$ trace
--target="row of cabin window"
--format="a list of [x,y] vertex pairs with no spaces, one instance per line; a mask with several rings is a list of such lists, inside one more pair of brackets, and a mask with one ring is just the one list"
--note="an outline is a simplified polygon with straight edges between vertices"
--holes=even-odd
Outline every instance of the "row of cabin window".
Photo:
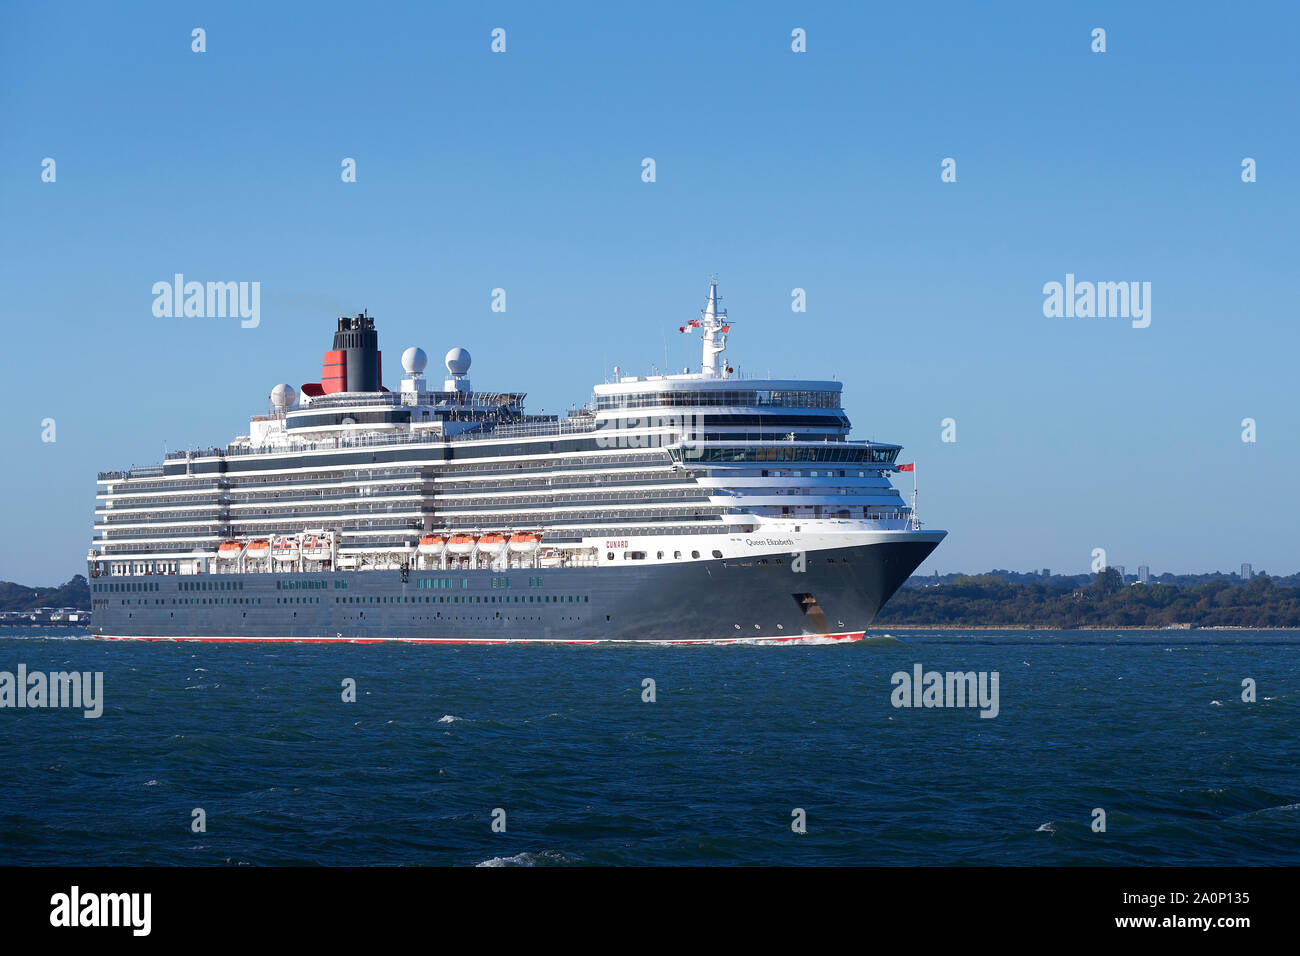
[[[262,602],[260,598],[253,598],[190,598],[170,599],[170,605],[194,605],[217,604],[260,605]],[[120,603],[124,605],[133,604],[146,604],[151,603],[143,598],[133,601],[129,599],[122,599]],[[167,599],[156,599],[152,603],[164,606],[168,603]]]
[[589,603],[589,595],[503,595],[499,596],[485,595],[461,595],[459,596],[397,596],[344,598],[336,597],[335,603],[366,604],[397,603],[477,603],[483,604],[526,603]]
[[[589,595],[520,595],[510,596],[468,595],[449,597],[406,596],[367,597],[335,597],[334,603],[365,604],[396,603],[551,603],[589,603]],[[262,604],[261,598],[182,598],[170,600],[172,605],[210,604]],[[320,597],[305,597],[293,598],[276,598],[276,604],[320,604]],[[124,605],[151,603],[145,599],[122,599],[120,603]],[[165,603],[164,599],[158,599],[152,603],[161,605]]]
[[[644,560],[648,554],[643,551],[630,551],[623,554],[624,560]],[[715,549],[711,553],[714,558],[719,559],[723,557],[722,551]],[[700,552],[697,550],[691,550],[691,559],[700,559]],[[673,559],[682,559],[682,551],[673,551]],[[607,554],[607,560],[614,560],[616,552],[610,551]],[[662,560],[665,556],[665,551],[657,551],[657,559]]]

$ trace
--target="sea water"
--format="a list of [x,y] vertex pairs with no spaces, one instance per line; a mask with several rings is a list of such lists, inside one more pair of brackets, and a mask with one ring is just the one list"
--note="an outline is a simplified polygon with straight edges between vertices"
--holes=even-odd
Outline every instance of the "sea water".
[[[0,670],[102,672],[103,713],[96,719],[70,708],[0,708],[0,864],[326,864],[485,865],[652,864],[1068,865],[1298,864],[1300,853],[1300,634],[1268,631],[877,631],[865,643],[830,646],[474,646],[105,642],[87,636],[11,631],[0,637]],[[991,720],[974,707],[897,707],[896,675],[923,671],[997,673],[998,708]]]

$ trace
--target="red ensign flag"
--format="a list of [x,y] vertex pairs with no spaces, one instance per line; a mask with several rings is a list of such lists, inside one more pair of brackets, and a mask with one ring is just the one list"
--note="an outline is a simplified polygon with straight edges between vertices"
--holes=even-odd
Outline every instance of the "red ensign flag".
[[899,465],[897,470],[901,472],[913,472],[915,468],[914,463],[909,463],[907,464]]

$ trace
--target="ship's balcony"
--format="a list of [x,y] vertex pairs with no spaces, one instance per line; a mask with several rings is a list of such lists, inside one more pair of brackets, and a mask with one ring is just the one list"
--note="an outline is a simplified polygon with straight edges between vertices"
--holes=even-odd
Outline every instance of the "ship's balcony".
[[144,477],[158,477],[163,475],[162,465],[156,466],[135,466],[125,471],[98,472],[98,481],[123,480]]

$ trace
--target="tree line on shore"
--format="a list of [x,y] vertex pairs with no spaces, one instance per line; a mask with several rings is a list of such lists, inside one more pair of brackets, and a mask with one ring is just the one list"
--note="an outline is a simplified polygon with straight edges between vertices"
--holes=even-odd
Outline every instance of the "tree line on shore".
[[[1010,581],[999,573],[946,576],[937,585],[924,578],[914,578],[891,598],[877,619],[878,625],[959,626],[1034,626],[1052,628],[1099,627],[1163,627],[1179,625],[1263,628],[1300,626],[1300,576],[1276,578],[1261,574],[1247,581],[1229,575],[1205,575],[1179,579],[1180,583],[1125,584],[1116,569],[1106,568],[1092,579],[1086,576],[1041,578],[1018,574]],[[59,587],[33,588],[0,581],[0,610],[18,610],[42,606],[90,609],[90,590],[85,576],[77,575]]]
[[10,582],[0,581],[0,611],[11,611],[26,610],[40,607],[75,608],[82,610],[91,610],[91,601],[89,585],[85,576],[78,574],[64,584],[54,587],[30,587]]
[[1106,567],[1086,586],[1064,588],[1034,581],[1013,583],[993,574],[958,576],[937,585],[903,587],[891,598],[875,622],[879,625],[1034,626],[1065,629],[1080,627],[1164,627],[1176,625],[1246,627],[1251,628],[1300,627],[1300,588],[1278,584],[1266,574],[1244,581],[1220,576],[1195,585],[1124,584],[1117,570]]

